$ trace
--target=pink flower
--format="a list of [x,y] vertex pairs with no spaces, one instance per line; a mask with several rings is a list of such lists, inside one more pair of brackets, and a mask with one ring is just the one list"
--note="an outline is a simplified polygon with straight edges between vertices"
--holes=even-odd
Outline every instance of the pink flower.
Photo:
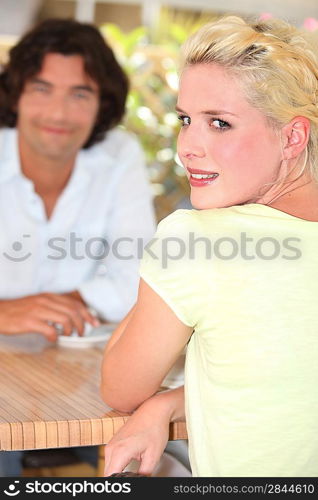
[[314,30],[318,29],[318,20],[317,20],[314,18],[309,17],[304,20],[303,26],[306,30],[310,31],[314,31]]
[[268,12],[263,12],[265,13],[261,13],[259,17],[260,20],[264,20],[264,21],[269,19],[273,17],[273,15],[272,14]]

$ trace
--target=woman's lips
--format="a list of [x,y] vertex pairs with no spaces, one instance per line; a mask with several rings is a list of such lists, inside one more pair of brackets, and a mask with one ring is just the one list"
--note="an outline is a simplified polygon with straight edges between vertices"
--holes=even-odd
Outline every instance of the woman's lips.
[[215,178],[203,179],[197,179],[190,176],[189,181],[190,185],[194,187],[203,187],[211,184],[217,181],[218,176],[214,177]]
[[215,172],[210,172],[202,170],[187,168],[188,171],[190,175],[189,180],[191,186],[198,187],[203,187],[211,184],[216,181],[217,177],[218,179],[219,174]]

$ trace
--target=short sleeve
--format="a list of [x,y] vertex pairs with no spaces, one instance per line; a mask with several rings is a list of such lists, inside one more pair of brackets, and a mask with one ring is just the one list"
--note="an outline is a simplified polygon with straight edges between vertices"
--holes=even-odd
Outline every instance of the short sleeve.
[[189,257],[188,246],[189,248],[189,236],[191,232],[191,210],[178,210],[167,217],[160,222],[154,237],[144,248],[143,256],[140,268],[140,276],[167,304],[184,324],[192,327],[196,324],[195,301],[195,290],[197,283],[193,275],[194,269]]

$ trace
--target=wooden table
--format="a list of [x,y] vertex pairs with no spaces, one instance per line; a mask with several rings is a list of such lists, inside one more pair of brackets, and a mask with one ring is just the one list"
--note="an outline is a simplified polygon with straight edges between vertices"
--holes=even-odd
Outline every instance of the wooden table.
[[[0,335],[0,450],[22,450],[106,444],[125,422],[129,415],[112,410],[103,402],[99,394],[100,374],[103,346],[81,349],[52,345],[39,335],[28,335],[13,337]],[[187,435],[184,423],[171,424],[169,440],[186,439]]]

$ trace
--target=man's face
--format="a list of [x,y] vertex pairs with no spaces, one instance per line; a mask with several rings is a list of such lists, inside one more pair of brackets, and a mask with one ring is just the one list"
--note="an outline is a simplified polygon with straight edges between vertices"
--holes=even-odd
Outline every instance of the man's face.
[[49,53],[44,57],[41,70],[34,77],[27,81],[17,104],[17,112],[18,116],[17,125],[19,137],[19,143],[25,154],[33,154],[55,161],[70,161],[87,141],[95,124],[99,108],[99,89],[97,83],[85,72],[83,58],[79,55],[64,56],[58,53]]

